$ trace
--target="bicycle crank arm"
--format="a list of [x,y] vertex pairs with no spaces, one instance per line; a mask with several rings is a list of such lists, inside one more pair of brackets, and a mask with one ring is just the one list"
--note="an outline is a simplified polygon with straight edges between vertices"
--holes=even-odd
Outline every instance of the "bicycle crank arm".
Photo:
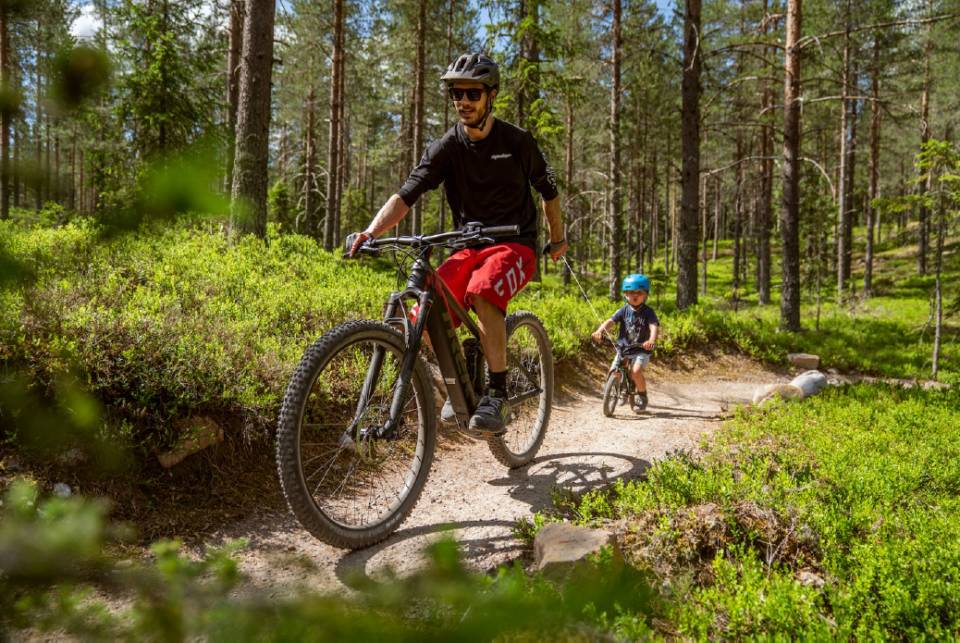
[[534,389],[515,396],[511,397],[507,400],[509,404],[514,405],[518,404],[528,399],[538,397],[542,393],[542,389]]

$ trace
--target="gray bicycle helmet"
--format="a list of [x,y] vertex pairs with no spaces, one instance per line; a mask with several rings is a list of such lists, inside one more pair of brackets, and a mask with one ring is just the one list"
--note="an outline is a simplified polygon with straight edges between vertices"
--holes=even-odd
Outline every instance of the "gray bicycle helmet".
[[449,67],[440,80],[449,86],[456,81],[469,81],[480,82],[492,89],[499,89],[499,65],[486,55],[481,53],[461,54]]

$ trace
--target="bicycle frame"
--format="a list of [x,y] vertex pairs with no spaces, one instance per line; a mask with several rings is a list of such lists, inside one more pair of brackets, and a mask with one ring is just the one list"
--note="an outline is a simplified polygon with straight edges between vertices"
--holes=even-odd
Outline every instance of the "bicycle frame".
[[[392,325],[403,324],[407,348],[398,375],[398,381],[386,423],[377,430],[378,438],[388,438],[395,433],[403,404],[407,397],[415,360],[419,352],[424,330],[428,333],[452,405],[458,416],[465,420],[476,409],[478,398],[471,381],[462,345],[457,337],[447,306],[454,312],[474,337],[480,338],[479,327],[459,304],[430,265],[431,247],[425,247],[414,262],[404,289],[390,294],[385,310],[383,322]],[[379,377],[385,350],[378,346],[374,352],[358,405],[357,418],[365,406]],[[406,300],[416,300],[419,307],[416,322],[412,321],[406,304]]]

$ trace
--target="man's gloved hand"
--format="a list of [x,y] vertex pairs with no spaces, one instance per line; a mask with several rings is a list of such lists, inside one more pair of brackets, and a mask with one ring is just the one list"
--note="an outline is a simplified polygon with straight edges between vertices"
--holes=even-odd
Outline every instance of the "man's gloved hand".
[[354,257],[361,245],[369,239],[374,238],[367,231],[356,233],[350,236],[354,238],[350,248],[347,252],[347,257]]
[[543,254],[549,254],[552,260],[556,261],[565,254],[569,246],[566,238],[559,241],[551,241],[546,244],[543,249]]

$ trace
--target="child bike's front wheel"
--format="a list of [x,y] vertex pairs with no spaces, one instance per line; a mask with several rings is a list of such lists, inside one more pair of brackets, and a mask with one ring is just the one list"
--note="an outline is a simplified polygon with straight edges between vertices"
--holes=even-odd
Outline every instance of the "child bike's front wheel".
[[620,399],[620,377],[618,371],[614,371],[609,373],[603,388],[603,412],[605,417],[612,417],[616,407]]
[[504,435],[488,438],[488,444],[495,458],[510,469],[526,465],[534,458],[544,439],[551,411],[553,392],[553,363],[550,343],[542,323],[534,314],[521,310],[506,317],[507,351],[507,394],[512,418]]
[[[277,439],[278,472],[286,501],[301,524],[316,537],[332,545],[353,549],[371,545],[389,536],[412,510],[425,484],[432,461],[436,437],[434,400],[426,367],[420,357],[415,358],[406,395],[396,395],[406,346],[401,334],[382,322],[367,320],[347,323],[332,329],[307,349],[288,385],[280,414]],[[397,421],[392,427],[388,421],[392,414]]]

